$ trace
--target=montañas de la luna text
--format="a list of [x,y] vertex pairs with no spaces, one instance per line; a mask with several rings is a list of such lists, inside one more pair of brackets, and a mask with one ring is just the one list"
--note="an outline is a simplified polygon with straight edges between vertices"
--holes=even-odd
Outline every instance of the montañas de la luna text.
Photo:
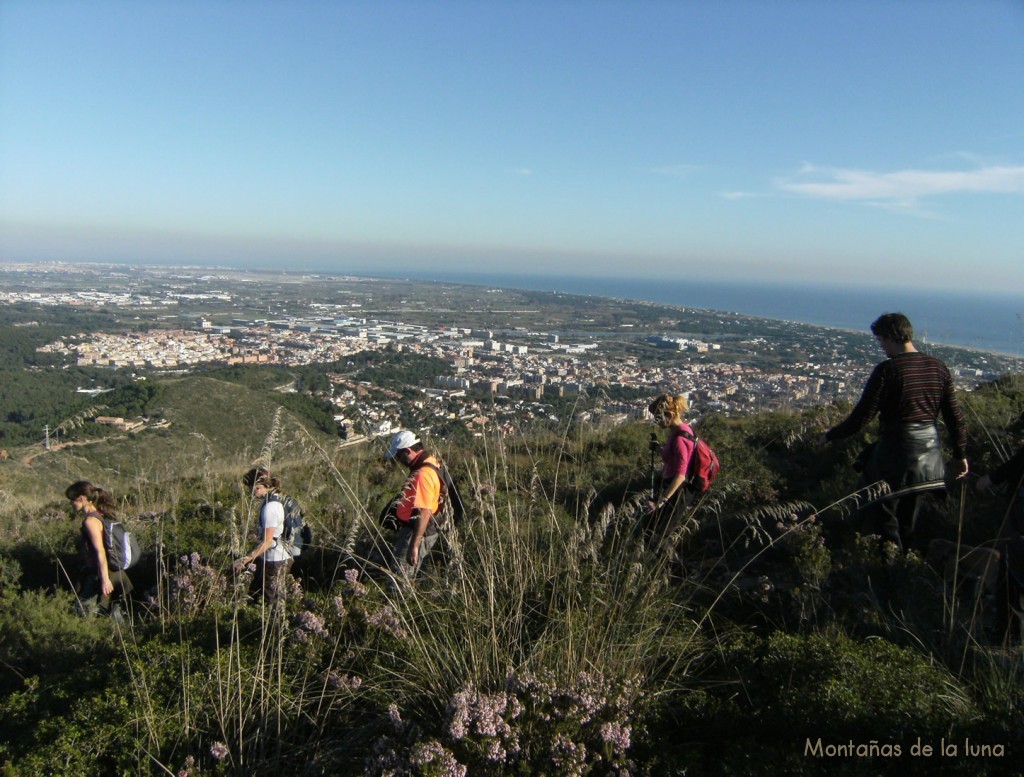
[[904,744],[882,742],[875,740],[860,743],[850,740],[844,743],[825,742],[820,737],[815,740],[809,738],[805,739],[804,756],[842,758],[874,757],[889,758],[898,758],[906,754],[912,757],[1005,757],[1005,745],[971,742],[969,738],[965,738],[962,743],[942,738],[937,746],[918,739],[907,748]]

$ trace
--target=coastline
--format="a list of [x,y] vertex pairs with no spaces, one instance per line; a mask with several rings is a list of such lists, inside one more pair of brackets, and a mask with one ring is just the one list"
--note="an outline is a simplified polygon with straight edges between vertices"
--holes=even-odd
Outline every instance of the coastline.
[[821,327],[849,333],[869,333],[869,324],[883,312],[903,311],[915,326],[915,340],[923,346],[943,346],[1019,359],[1024,357],[1024,300],[1012,295],[910,289],[711,281],[651,281],[615,278],[466,273],[415,274],[403,273],[386,274],[379,271],[371,275],[384,279],[402,278],[430,282],[567,294],[705,310],[717,313]]

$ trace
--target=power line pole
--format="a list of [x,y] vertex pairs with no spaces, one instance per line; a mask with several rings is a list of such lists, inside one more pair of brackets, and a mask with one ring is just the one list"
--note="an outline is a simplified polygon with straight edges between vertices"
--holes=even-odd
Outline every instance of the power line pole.
[[50,443],[49,428],[48,424],[44,426],[45,440],[45,446],[46,450],[50,450]]

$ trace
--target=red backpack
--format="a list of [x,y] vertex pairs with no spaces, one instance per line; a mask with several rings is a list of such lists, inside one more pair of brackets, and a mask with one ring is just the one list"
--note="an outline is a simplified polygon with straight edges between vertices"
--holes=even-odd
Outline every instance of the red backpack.
[[707,491],[720,470],[720,463],[716,454],[704,440],[689,433],[679,428],[679,433],[694,443],[694,447],[689,460],[687,478],[687,487],[694,493],[703,493]]

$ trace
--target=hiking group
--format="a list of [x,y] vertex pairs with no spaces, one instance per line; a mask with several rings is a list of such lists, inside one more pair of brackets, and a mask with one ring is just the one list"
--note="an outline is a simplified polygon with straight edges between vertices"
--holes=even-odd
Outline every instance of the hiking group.
[[[949,369],[939,359],[916,351],[911,323],[902,313],[886,313],[871,323],[871,330],[887,359],[875,367],[849,417],[823,434],[822,445],[857,435],[879,416],[878,437],[858,456],[859,487],[885,482],[887,492],[860,511],[867,530],[905,553],[915,547],[923,496],[947,487],[938,422],[941,416],[953,451],[953,476],[960,480],[968,474],[966,425]],[[651,492],[636,528],[647,550],[668,553],[674,567],[683,568],[682,552],[669,542],[681,516],[691,508],[695,496],[706,492],[719,472],[719,458],[684,418],[688,405],[685,395],[662,394],[647,407],[657,426],[667,432],[665,442],[650,434]],[[381,513],[381,524],[396,529],[395,541],[380,553],[380,566],[393,586],[413,580],[434,548],[448,515],[460,518],[465,509],[450,473],[437,456],[427,451],[413,431],[402,430],[392,436],[385,458],[406,467],[409,473],[399,493]],[[78,481],[67,488],[66,496],[83,518],[81,530],[82,570],[77,587],[84,612],[112,612],[112,600],[133,590],[127,571],[139,554],[132,538],[117,519],[110,494],[86,481]],[[236,572],[255,564],[251,595],[273,603],[280,599],[292,565],[311,536],[297,501],[281,492],[280,482],[264,467],[253,467],[241,478],[249,496],[261,503],[257,528],[257,545],[231,565]],[[1024,493],[1022,489],[1014,511],[997,538],[1000,554],[997,630],[1005,634],[1023,588],[1013,564],[1024,566]],[[1019,491],[1024,473],[1024,448],[1008,462],[977,482],[980,491],[1000,483],[1015,483]],[[662,459],[656,478],[655,455]]]
[[[385,459],[407,466],[409,474],[398,495],[386,505],[383,523],[393,521],[397,533],[394,545],[379,555],[393,585],[413,579],[428,557],[447,518],[457,522],[464,513],[461,497],[446,467],[435,455],[428,453],[414,433],[402,430],[393,436]],[[109,492],[87,481],[79,481],[66,488],[66,496],[74,510],[83,516],[79,541],[80,571],[74,583],[82,614],[110,614],[120,617],[120,601],[127,601],[134,587],[127,572],[141,557],[135,537],[116,516],[114,499]],[[313,538],[299,501],[282,491],[280,480],[265,467],[259,466],[250,469],[240,478],[246,494],[260,507],[255,530],[257,545],[230,564],[234,575],[248,569],[254,572],[248,596],[272,605],[282,600],[293,565]]]

